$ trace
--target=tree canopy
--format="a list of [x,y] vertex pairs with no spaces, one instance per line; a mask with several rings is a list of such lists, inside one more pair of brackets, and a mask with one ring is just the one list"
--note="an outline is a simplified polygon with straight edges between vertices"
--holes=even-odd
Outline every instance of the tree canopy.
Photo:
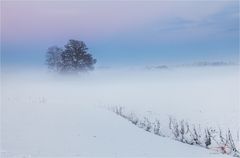
[[93,58],[91,54],[89,52],[88,54],[88,49],[86,45],[83,41],[73,40],[72,39],[68,41],[68,42],[64,47],[64,49],[60,48],[56,46],[53,46],[49,48],[48,49],[46,57],[46,63],[48,66],[48,68],[52,70],[57,72],[68,73],[75,73],[92,70],[94,69],[94,64],[95,64],[97,60]]

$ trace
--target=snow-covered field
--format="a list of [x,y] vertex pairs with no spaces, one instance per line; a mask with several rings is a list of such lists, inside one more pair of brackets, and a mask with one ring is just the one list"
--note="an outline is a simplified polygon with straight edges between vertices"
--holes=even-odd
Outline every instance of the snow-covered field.
[[196,146],[187,145],[171,139],[160,137],[136,127],[132,124],[108,110],[109,107],[120,106],[124,107],[127,111],[136,113],[136,114],[160,119],[167,124],[168,117],[172,116],[177,119],[184,119],[191,123],[200,125],[206,127],[213,127],[231,130],[236,139],[240,128],[239,79],[239,70],[237,66],[224,66],[222,67],[205,67],[173,68],[162,70],[116,70],[110,69],[94,71],[86,75],[71,77],[72,78],[57,76],[41,72],[20,72],[16,73],[4,72],[1,75],[2,82],[1,95],[1,156],[4,157],[230,157],[218,153],[213,150],[209,150]]

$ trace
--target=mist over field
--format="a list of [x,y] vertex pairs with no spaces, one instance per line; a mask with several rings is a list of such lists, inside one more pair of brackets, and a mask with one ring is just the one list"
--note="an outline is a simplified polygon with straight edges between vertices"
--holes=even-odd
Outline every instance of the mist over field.
[[[121,106],[130,112],[140,115],[159,119],[163,122],[162,126],[167,126],[168,116],[173,116],[178,119],[183,119],[195,124],[205,127],[211,127],[220,128],[224,130],[231,129],[236,139],[239,131],[239,66],[234,66],[210,67],[174,67],[166,69],[156,69],[152,70],[139,68],[113,69],[97,69],[92,72],[75,76],[63,76],[43,71],[29,71],[14,73],[9,72],[2,74],[2,124],[1,128],[2,134],[2,147],[5,154],[9,156],[17,154],[39,156],[77,156],[113,156],[114,154],[120,156],[144,156],[145,151],[150,156],[162,156],[174,149],[157,152],[150,152],[149,148],[145,148],[140,151],[135,149],[128,148],[122,146],[132,146],[131,143],[127,145],[123,142],[113,137],[119,137],[119,139],[138,139],[140,138],[129,138],[128,134],[124,134],[122,125],[114,122],[119,118],[107,110],[110,107]],[[111,145],[111,137],[116,145]],[[135,128],[127,122],[122,120],[127,124]],[[116,127],[107,124],[115,124]],[[104,141],[105,146],[101,146]],[[118,131],[111,132],[113,129]]]
[[0,87],[1,91],[0,98],[0,158],[84,158],[88,157],[119,158],[146,158],[150,157],[163,158],[167,157],[178,158],[191,158],[196,157],[209,158],[240,157],[240,103],[239,6],[239,0],[213,0],[181,1],[177,0],[165,1],[133,1],[129,0],[119,1],[69,1],[65,0],[57,1],[16,1],[0,0],[0,7],[1,24]]

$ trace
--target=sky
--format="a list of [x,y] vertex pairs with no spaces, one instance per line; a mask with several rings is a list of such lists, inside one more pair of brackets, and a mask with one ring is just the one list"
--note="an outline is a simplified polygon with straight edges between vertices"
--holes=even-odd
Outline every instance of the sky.
[[201,61],[226,61],[239,62],[239,1],[216,0],[208,1],[203,1],[114,1],[8,1],[1,1],[1,60],[2,66],[8,67],[13,66],[24,67],[44,67],[46,51],[48,47],[55,45],[62,47],[66,44],[69,39],[75,39],[84,41],[87,45],[91,54],[98,60],[97,66],[115,66],[158,65],[178,63],[189,63]]

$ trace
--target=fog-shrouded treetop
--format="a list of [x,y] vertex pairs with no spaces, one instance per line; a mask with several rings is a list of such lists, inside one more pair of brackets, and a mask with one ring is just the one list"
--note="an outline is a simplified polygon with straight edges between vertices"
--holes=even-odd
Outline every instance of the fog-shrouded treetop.
[[68,73],[76,73],[89,71],[94,69],[94,65],[96,62],[96,58],[95,60],[89,52],[88,54],[88,49],[86,45],[83,41],[75,40],[72,39],[68,41],[68,42],[64,47],[64,49],[60,48],[56,46],[49,47],[46,56],[46,65],[47,63],[49,69],[55,71],[55,72]]

